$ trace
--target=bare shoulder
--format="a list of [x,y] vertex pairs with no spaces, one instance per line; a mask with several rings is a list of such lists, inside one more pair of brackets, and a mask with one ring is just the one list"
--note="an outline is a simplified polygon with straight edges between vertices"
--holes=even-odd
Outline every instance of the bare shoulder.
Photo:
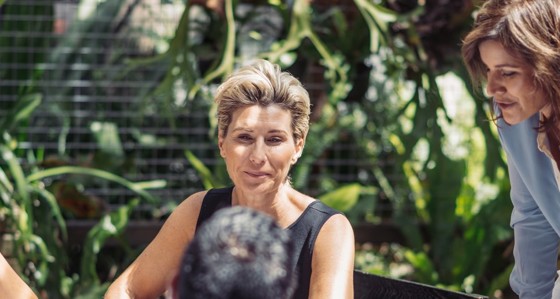
[[202,202],[207,192],[208,191],[201,191],[195,193],[191,195],[185,199],[177,206],[168,219],[164,225],[165,227],[169,227],[175,230],[181,231],[186,230],[187,236],[191,236],[194,232],[195,227],[202,204]]
[[330,217],[326,221],[321,228],[317,237],[316,244],[316,248],[336,248],[341,249],[344,247],[348,247],[348,249],[353,250],[354,243],[355,241],[353,228],[350,222],[344,214],[340,213],[336,213]]
[[347,218],[342,214],[337,213],[333,215],[326,221],[318,234],[314,249],[312,260],[312,272],[310,294],[310,298],[353,298],[353,287],[354,251],[354,234],[351,224]]
[[324,231],[331,235],[339,237],[338,233],[339,234],[347,235],[351,234],[353,239],[353,229],[351,224],[347,218],[342,213],[338,213],[333,215],[326,221],[321,230],[321,234]]
[[189,196],[180,203],[177,207],[174,212],[185,213],[183,212],[192,211],[198,213],[202,204],[202,202],[205,196],[208,191],[204,190],[205,191],[200,191],[193,194]]

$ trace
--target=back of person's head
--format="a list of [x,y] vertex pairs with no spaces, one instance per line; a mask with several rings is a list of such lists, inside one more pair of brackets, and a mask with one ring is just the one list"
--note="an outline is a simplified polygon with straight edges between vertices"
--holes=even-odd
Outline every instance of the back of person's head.
[[257,59],[250,64],[243,66],[228,77],[226,81],[221,84],[216,93],[215,100],[217,107],[218,128],[219,132],[222,136],[226,136],[228,132],[228,128],[232,120],[233,114],[238,109],[254,105],[259,105],[264,107],[272,105],[278,105],[291,113],[293,134],[294,140],[305,139],[309,128],[309,121],[311,110],[311,106],[308,92],[299,80],[289,73],[281,70],[280,66],[262,59]]
[[219,210],[214,215],[201,225],[192,241],[186,249],[179,271],[176,287],[179,299],[254,298],[291,298],[296,286],[296,271],[292,268],[294,256],[292,243],[288,231],[281,229],[271,217],[248,208],[237,206]]

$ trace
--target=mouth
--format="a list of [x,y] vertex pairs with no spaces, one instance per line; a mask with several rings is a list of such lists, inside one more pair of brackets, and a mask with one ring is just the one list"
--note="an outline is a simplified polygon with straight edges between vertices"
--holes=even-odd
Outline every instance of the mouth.
[[507,110],[507,109],[512,107],[516,105],[516,103],[515,102],[501,101],[495,100],[495,102],[501,110]]
[[263,178],[268,176],[268,173],[255,171],[245,171],[246,174],[251,177],[256,178]]

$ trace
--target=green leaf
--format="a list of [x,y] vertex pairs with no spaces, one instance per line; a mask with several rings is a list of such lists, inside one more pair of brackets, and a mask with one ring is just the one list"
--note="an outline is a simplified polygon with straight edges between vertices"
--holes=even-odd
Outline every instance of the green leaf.
[[156,180],[149,184],[146,182],[134,183],[122,177],[103,170],[90,168],[71,166],[61,166],[39,171],[37,171],[27,177],[27,181],[31,182],[43,179],[47,177],[69,174],[79,174],[92,176],[117,183],[133,191],[151,203],[155,203],[159,201],[148,192],[144,190],[144,186],[155,186],[162,187],[166,185],[165,180]]
[[32,235],[29,240],[31,245],[38,250],[41,257],[39,261],[38,270],[34,274],[40,285],[44,285],[46,280],[48,277],[49,268],[49,264],[55,262],[54,258],[49,252],[49,250],[43,239],[40,236]]
[[129,221],[130,212],[141,202],[137,199],[133,199],[125,206],[120,207],[115,211],[101,218],[99,222],[90,230],[86,239],[84,247],[84,251],[81,262],[81,285],[87,285],[93,283],[98,284],[99,280],[96,269],[97,256],[107,239],[121,234],[124,230]]
[[63,236],[63,240],[67,240],[67,234],[66,223],[62,215],[60,208],[54,195],[47,190],[32,186],[32,190],[34,191],[44,198],[50,207],[50,211],[49,211],[56,220],[58,224],[61,229]]
[[6,146],[0,143],[0,152],[2,160],[7,163],[12,177],[15,181],[16,191],[20,198],[21,202],[24,206],[30,206],[30,201],[29,196],[27,188],[28,184],[26,181],[24,173],[22,168],[17,158],[14,153]]
[[320,200],[329,206],[337,210],[342,211],[346,211],[352,208],[357,202],[361,194],[362,186],[356,182],[352,184],[346,185],[338,188],[328,193],[322,195],[318,198]]
[[201,177],[203,184],[206,189],[221,187],[225,186],[227,184],[222,180],[218,179],[217,177],[212,174],[211,170],[206,167],[203,162],[196,157],[191,151],[187,150],[186,149],[185,154],[187,159],[190,163],[195,169]]
[[27,95],[16,101],[16,105],[7,113],[5,117],[0,124],[0,132],[4,132],[12,130],[15,127],[22,121],[28,119],[33,112],[41,103],[42,99],[42,95],[37,93]]
[[116,123],[95,121],[90,124],[90,129],[95,137],[98,146],[101,151],[106,154],[113,156],[112,158],[119,157],[117,158],[122,158],[123,154],[123,150],[121,141],[119,135]]
[[0,169],[0,197],[4,205],[9,205],[9,203],[13,195],[14,188],[12,184],[9,180],[3,168],[1,166]]
[[488,294],[493,294],[497,290],[502,290],[508,287],[509,285],[509,278],[514,266],[513,264],[510,264],[504,271],[498,275],[496,275],[494,279],[490,282],[490,286],[486,292]]
[[397,14],[388,9],[376,4],[370,3],[370,1],[360,0],[355,0],[355,3],[364,18],[369,29],[370,37],[370,52],[377,52],[381,45],[386,45],[389,38],[389,23],[397,20]]
[[409,263],[414,267],[415,271],[415,276],[418,281],[424,283],[432,284],[436,284],[438,279],[438,275],[429,257],[423,252],[418,252],[416,253],[411,250],[405,250],[404,256]]

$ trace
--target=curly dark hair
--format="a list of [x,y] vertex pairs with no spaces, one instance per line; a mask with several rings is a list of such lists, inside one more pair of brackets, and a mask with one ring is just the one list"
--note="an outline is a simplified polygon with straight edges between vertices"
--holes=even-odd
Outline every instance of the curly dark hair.
[[297,279],[295,269],[291,268],[294,248],[288,231],[281,229],[271,217],[246,207],[236,206],[219,210],[198,229],[194,238],[186,250],[183,258],[177,283],[178,295],[179,299],[255,298],[291,298],[295,289]]

